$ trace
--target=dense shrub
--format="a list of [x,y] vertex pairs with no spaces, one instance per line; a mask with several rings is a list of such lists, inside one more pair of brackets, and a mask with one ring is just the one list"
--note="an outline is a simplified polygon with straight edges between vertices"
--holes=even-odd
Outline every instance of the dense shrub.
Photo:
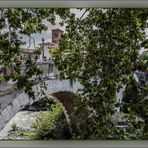
[[16,123],[14,121],[11,126],[12,131],[16,131],[18,128]]
[[64,113],[59,104],[55,104],[57,105],[53,105],[52,110],[47,112],[42,112],[36,119],[35,124],[34,122],[35,134],[35,139],[66,139],[70,139],[71,137],[69,130],[68,125],[65,118]]

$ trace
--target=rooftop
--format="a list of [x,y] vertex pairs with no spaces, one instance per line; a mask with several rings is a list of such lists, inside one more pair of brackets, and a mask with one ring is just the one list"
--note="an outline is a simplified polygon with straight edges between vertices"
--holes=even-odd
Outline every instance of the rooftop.
[[27,49],[28,48],[22,48],[22,51],[20,52],[25,53],[33,53],[35,49],[31,48]]
[[51,30],[53,31],[57,30],[63,32],[64,32],[64,31],[58,28],[54,29]]
[[[58,44],[50,42],[48,41],[46,41],[45,40],[44,45],[56,46]],[[43,45],[43,43],[39,43],[38,45]]]

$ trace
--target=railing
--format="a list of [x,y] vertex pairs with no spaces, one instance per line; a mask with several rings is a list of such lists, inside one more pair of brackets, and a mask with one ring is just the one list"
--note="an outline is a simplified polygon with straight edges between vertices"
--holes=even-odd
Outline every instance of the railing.
[[[38,76],[36,76],[34,77],[33,75],[33,79],[38,79],[39,77],[44,79],[47,78],[57,78],[57,71],[54,63],[53,60],[44,60],[40,61],[37,61],[37,64],[41,66],[44,70],[43,74]],[[1,67],[0,74],[6,75],[4,74],[11,73],[12,70],[13,72],[13,68],[11,67],[9,68],[4,68],[2,69]],[[25,66],[23,63],[21,66],[21,70],[24,71],[25,71]],[[10,81],[9,81],[10,83],[12,82]],[[5,81],[4,83],[6,83]]]

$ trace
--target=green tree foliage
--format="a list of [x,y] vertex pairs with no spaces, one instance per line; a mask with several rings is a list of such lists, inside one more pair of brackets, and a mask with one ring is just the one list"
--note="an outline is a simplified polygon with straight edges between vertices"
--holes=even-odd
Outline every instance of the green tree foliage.
[[[0,36],[0,67],[4,74],[4,80],[6,81],[11,80],[15,81],[18,89],[23,89],[28,95],[34,99],[35,99],[34,92],[32,89],[32,87],[34,83],[32,79],[32,76],[36,76],[42,74],[42,70],[37,66],[36,62],[24,57],[22,61],[19,60],[19,58],[21,50],[21,45],[24,45],[24,43],[20,37],[22,35],[26,35],[30,38],[33,33],[40,33],[43,31],[47,30],[48,26],[45,25],[45,20],[49,22],[53,25],[55,24],[56,17],[57,15],[64,19],[68,14],[69,10],[68,9],[54,8],[47,8],[49,9],[41,8],[36,9],[32,8],[23,8],[25,9],[19,8],[1,8],[0,11],[0,31],[1,29]],[[37,49],[36,49],[34,53],[39,54]],[[25,67],[24,69],[21,67]]]
[[16,122],[12,123],[11,127],[12,129],[12,131],[16,131],[18,128],[16,123],[14,123]]
[[[139,59],[141,62],[141,66],[144,67],[144,71],[143,68],[142,68],[140,72],[143,72],[143,77],[145,74],[145,81],[143,80],[139,82],[139,83],[134,80],[136,79],[131,79],[127,85],[125,90],[123,98],[123,102],[122,111],[126,113],[134,115],[136,118],[136,116],[143,120],[143,121],[140,120],[136,122],[137,121],[133,120],[133,130],[134,128],[135,132],[140,131],[140,133],[136,133],[134,137],[134,138],[138,139],[148,139],[148,90],[147,79],[148,61],[148,56],[147,51],[146,51],[139,55]],[[142,45],[146,50],[147,48],[147,40],[145,40],[142,44]]]
[[140,59],[145,67],[146,70],[148,70],[148,51],[145,52],[139,56]]
[[[120,89],[123,84],[127,84],[132,78],[134,71],[138,69],[140,70],[146,68],[141,66],[141,61],[137,58],[141,46],[146,46],[145,41],[145,29],[147,26],[148,9],[102,9],[98,8],[86,9],[80,9],[80,11],[84,11],[81,18],[77,18],[74,13],[70,13],[70,11],[66,9],[42,9],[44,8],[36,9],[29,8],[21,9],[20,8],[14,9],[0,9],[0,27],[1,31],[0,36],[0,66],[4,73],[4,80],[11,80],[16,81],[17,88],[22,89],[30,96],[35,97],[32,88],[34,84],[32,77],[33,76],[41,74],[42,72],[35,62],[28,58],[23,58],[23,62],[18,60],[23,43],[18,34],[26,35],[30,37],[32,33],[37,33],[47,29],[43,21],[46,20],[55,25],[55,16],[59,15],[66,24],[66,33],[62,36],[59,48],[55,48],[53,52],[54,60],[59,72],[61,79],[69,79],[73,81],[78,80],[84,87],[80,94],[81,101],[85,102],[89,115],[86,123],[88,131],[81,134],[80,136],[90,139],[124,139],[126,138],[123,130],[116,128],[114,123],[110,119],[114,112],[114,107],[117,103],[116,96],[116,91]],[[25,65],[25,69],[22,72],[22,65]],[[43,83],[41,87],[45,87]],[[38,49],[36,53],[38,55]]]
[[148,120],[148,98],[147,100],[148,94],[148,88],[145,84],[141,84],[137,83],[134,79],[131,79],[128,84],[125,90],[123,98],[122,112],[126,113],[130,115],[129,118],[133,119],[128,121],[131,122],[131,126],[132,128],[133,134],[131,138],[138,139],[145,139],[148,133],[148,126],[147,128],[148,122],[147,124]]
[[50,111],[46,112],[42,112],[37,118],[34,124],[35,132],[35,139],[41,140],[50,139],[70,139],[71,137],[69,130],[68,124],[67,124],[65,116],[63,111],[60,105],[61,104],[57,104],[51,107],[53,108]]
[[132,78],[134,71],[139,68],[141,63],[138,58],[139,51],[141,47],[141,42],[145,41],[145,29],[147,25],[147,15],[148,9],[115,9],[113,8],[109,9],[94,8],[90,9],[85,9],[82,17],[78,18],[72,12],[66,22],[67,24],[66,29],[66,33],[62,36],[59,48],[55,48],[52,53],[54,58],[55,63],[59,71],[60,77],[62,79],[70,79],[74,81],[77,80],[82,84],[84,88],[80,94],[83,101],[87,104],[89,113],[89,121],[91,121],[87,126],[90,131],[86,138],[99,139],[126,139],[125,134],[123,130],[119,130],[111,120],[111,116],[113,115],[114,111],[114,107],[117,102],[116,95],[116,91],[118,90]]

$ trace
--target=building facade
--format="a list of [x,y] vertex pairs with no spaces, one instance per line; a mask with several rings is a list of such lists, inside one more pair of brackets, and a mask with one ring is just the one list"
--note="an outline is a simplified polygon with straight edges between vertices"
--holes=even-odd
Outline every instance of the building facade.
[[53,48],[58,46],[59,44],[59,39],[60,37],[63,33],[63,31],[58,28],[57,29],[53,29],[52,32],[52,41],[51,42],[49,41],[44,41],[44,39],[42,39],[42,43],[39,44],[41,51],[40,60],[45,60],[43,61],[50,60],[52,58],[50,52]]

